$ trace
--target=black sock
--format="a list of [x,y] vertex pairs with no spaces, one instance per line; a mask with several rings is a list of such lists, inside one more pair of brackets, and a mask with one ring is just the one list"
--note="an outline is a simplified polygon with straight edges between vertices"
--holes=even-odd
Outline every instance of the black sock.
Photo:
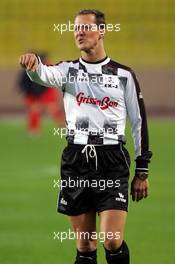
[[110,251],[105,248],[106,254],[106,259],[108,264],[128,264],[130,263],[129,258],[129,250],[127,245],[125,241],[123,241],[122,245],[116,250]]
[[97,264],[97,250],[92,251],[88,252],[81,252],[77,250],[77,254],[75,263],[73,264]]

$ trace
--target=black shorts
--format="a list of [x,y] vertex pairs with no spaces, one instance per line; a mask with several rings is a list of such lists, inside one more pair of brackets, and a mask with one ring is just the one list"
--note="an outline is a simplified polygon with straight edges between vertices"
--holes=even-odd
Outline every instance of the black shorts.
[[128,151],[124,148],[122,144],[114,145],[95,146],[95,154],[89,145],[83,154],[82,151],[86,145],[80,145],[70,144],[63,150],[61,165],[61,179],[60,183],[61,187],[58,202],[58,206],[57,211],[64,214],[71,216],[79,215],[93,210],[99,213],[100,212],[105,210],[114,209],[128,211],[128,185],[129,175],[130,159]]

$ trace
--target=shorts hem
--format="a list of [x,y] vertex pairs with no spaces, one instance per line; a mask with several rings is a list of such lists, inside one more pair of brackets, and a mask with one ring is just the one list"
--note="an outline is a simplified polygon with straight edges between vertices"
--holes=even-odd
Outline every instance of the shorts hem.
[[102,208],[97,211],[98,213],[109,210],[119,210],[123,211],[128,212],[128,208],[124,207],[116,206],[112,206],[108,207]]
[[71,212],[63,211],[59,209],[57,209],[57,213],[59,213],[69,216],[77,216],[82,214],[87,213],[91,211],[94,211],[92,210],[91,209],[77,212]]
[[82,214],[87,213],[91,211],[95,211],[96,213],[100,213],[104,211],[111,210],[119,210],[123,211],[128,212],[128,208],[121,207],[117,206],[109,206],[111,207],[102,208],[98,210],[93,209],[85,210],[77,212],[69,212],[63,211],[59,209],[57,209],[57,213],[60,213],[64,215],[71,216],[77,216]]

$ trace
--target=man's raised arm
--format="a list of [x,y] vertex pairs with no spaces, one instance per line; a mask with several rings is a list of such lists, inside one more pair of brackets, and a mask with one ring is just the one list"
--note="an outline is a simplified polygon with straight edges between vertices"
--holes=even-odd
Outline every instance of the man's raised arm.
[[26,69],[28,75],[31,80],[37,83],[45,86],[61,88],[65,82],[66,78],[66,75],[64,70],[63,67],[61,69],[60,65],[50,66],[43,65],[39,57],[36,55],[32,53],[28,53],[20,56],[19,61],[20,65],[25,69]]

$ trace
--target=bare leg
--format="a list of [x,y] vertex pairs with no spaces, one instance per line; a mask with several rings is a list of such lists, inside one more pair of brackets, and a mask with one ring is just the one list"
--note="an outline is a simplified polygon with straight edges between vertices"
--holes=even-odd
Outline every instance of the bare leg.
[[106,255],[106,259],[108,264],[117,264],[115,263],[122,264],[128,264],[130,263],[129,256],[129,250],[127,245],[125,241],[124,240],[124,230],[126,219],[127,214],[125,211],[119,210],[108,210],[100,213],[101,225],[101,231],[105,233],[106,236],[104,244]]
[[[77,249],[81,252],[87,252],[96,250],[96,240],[92,240],[91,237],[92,232],[95,232],[96,230],[96,213],[92,211],[91,212],[85,213],[78,216],[70,216],[69,219],[70,222],[74,231],[74,232],[78,232],[78,238],[76,241]],[[82,234],[80,237],[80,232],[82,232]]]
[[[105,248],[109,250],[114,250],[120,247],[122,243],[124,236],[124,229],[126,220],[127,212],[120,210],[107,210],[100,213],[100,230],[105,233],[106,237],[104,244]],[[113,233],[113,239],[112,237],[111,233],[112,235]]]

